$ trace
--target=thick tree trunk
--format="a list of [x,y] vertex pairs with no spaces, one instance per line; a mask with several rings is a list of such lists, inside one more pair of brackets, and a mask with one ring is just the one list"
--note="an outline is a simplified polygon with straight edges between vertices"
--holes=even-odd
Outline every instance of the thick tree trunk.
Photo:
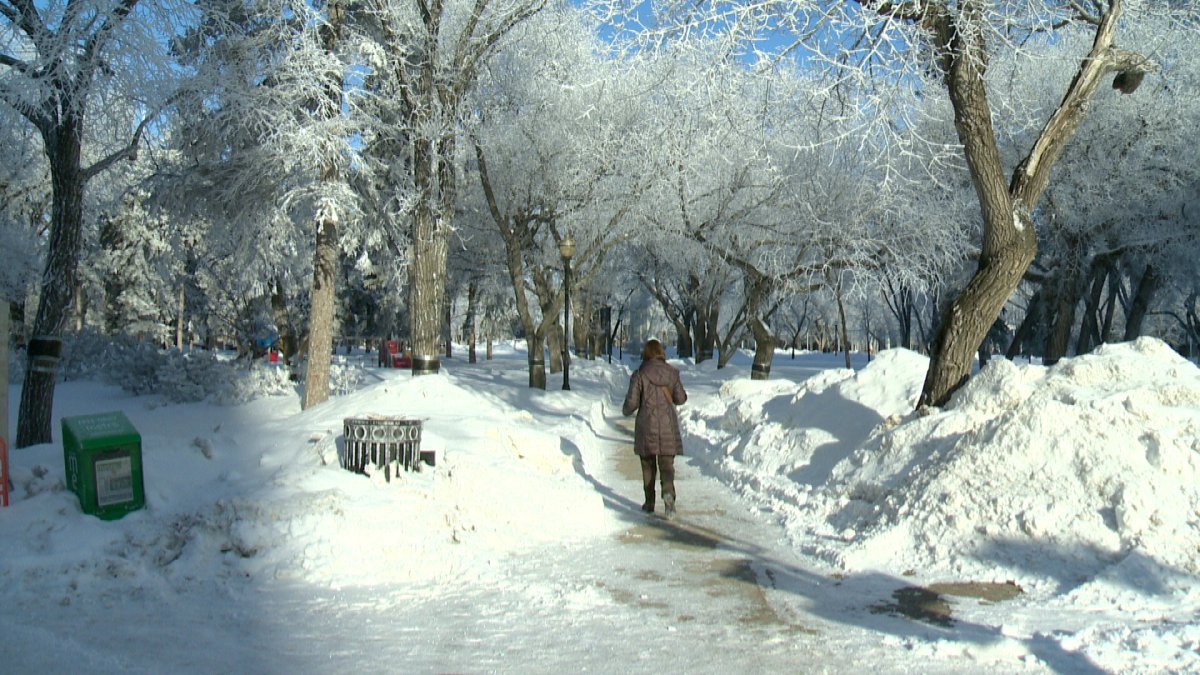
[[769,379],[774,354],[778,341],[759,317],[752,317],[748,324],[755,341],[755,351],[751,368],[751,380],[765,380]]
[[43,136],[50,162],[52,185],[52,206],[47,257],[40,296],[28,348],[28,362],[21,394],[15,447],[20,448],[50,442],[53,400],[64,326],[78,279],[78,264],[82,243],[82,208],[85,179],[80,166],[81,154],[82,120],[68,112],[67,117],[51,134]]
[[528,351],[529,377],[529,387],[545,390],[547,385],[547,379],[545,363],[545,346],[542,338],[535,336],[527,337]]
[[676,334],[677,354],[679,358],[691,358],[694,354],[694,343],[692,337],[692,325],[695,320],[695,315],[694,310],[691,314],[684,317],[684,321],[680,324],[676,324]]
[[563,368],[564,337],[562,328],[560,324],[555,324],[546,334],[545,340],[549,348],[549,370],[550,374],[556,374],[562,372]]
[[337,223],[334,217],[326,217],[318,222],[312,288],[312,300],[304,392],[301,408],[306,409],[328,400],[332,347],[332,329],[335,299],[335,288],[338,258],[338,247],[336,231]]
[[413,217],[409,274],[409,292],[410,330],[413,352],[412,374],[416,375],[437,374],[440,369],[439,352],[444,304],[448,247],[447,238],[447,223],[442,222],[443,215],[436,214],[432,193],[433,172],[432,143],[426,140],[418,140],[414,175],[420,196]]
[[[339,248],[337,235],[338,215],[333,204],[319,203],[317,208],[311,303],[306,351],[306,369],[302,409],[307,409],[328,400],[331,361],[333,348],[333,327],[336,299],[336,281],[338,272]],[[321,28],[322,45],[325,51],[331,54],[337,50],[344,14],[338,2],[328,5],[328,23]],[[330,116],[340,114],[343,79],[340,74],[325,74],[324,91]],[[330,183],[339,179],[336,161],[329,158],[320,176],[322,182]]]

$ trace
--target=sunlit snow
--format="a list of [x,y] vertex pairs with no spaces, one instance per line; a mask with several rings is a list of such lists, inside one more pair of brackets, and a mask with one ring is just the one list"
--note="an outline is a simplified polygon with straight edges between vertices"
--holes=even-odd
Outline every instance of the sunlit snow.
[[[62,382],[55,391],[55,443],[12,451],[13,503],[0,512],[1,658],[6,672],[863,672],[1186,672],[1200,670],[1200,562],[1200,370],[1154,339],[1142,339],[1046,367],[995,359],[942,409],[923,416],[911,411],[928,361],[915,353],[892,349],[844,370],[840,355],[777,353],[770,381],[750,381],[745,353],[725,368],[676,360],[691,398],[681,411],[688,454],[679,467],[680,517],[671,522],[639,513],[640,484],[621,468],[628,436],[618,409],[632,363],[573,360],[570,391],[528,389],[522,345],[500,345],[495,359],[468,365],[462,352],[443,362],[443,374],[413,379],[406,371],[377,369],[371,353],[336,358],[365,374],[360,388],[303,413],[294,392],[241,405],[169,404],[90,381]],[[142,435],[147,507],[113,522],[85,515],[65,485],[60,416],[122,409]],[[422,449],[435,451],[436,465],[392,478],[352,474],[338,466],[343,419],[372,414],[422,419]],[[995,603],[948,595],[950,623],[929,622],[889,610],[896,590],[958,581],[1018,585],[1022,595]],[[9,417],[15,422],[19,385],[11,384]]]

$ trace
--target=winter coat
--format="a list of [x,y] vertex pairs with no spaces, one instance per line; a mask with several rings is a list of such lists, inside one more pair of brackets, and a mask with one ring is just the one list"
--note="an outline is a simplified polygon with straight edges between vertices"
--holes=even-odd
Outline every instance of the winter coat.
[[687,402],[687,394],[681,383],[679,371],[660,359],[651,359],[643,362],[640,368],[632,374],[622,410],[626,417],[636,412],[634,450],[637,455],[644,457],[659,455],[683,455],[683,447],[678,418],[675,406]]

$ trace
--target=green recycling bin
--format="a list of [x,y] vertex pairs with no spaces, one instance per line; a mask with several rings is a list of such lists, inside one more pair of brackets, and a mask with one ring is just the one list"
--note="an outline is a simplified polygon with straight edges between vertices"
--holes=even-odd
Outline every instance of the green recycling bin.
[[96,516],[104,520],[115,520],[143,507],[145,503],[141,453],[141,436],[122,412],[110,412],[62,418],[62,432],[67,485],[77,495],[83,512]]

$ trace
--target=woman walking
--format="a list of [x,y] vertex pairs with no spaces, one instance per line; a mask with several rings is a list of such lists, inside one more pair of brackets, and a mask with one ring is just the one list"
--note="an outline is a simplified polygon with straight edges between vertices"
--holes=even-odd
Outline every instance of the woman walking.
[[665,349],[658,340],[651,338],[644,344],[641,367],[632,374],[622,410],[626,417],[636,412],[634,452],[640,457],[645,498],[641,510],[653,513],[655,506],[655,479],[657,473],[661,480],[661,489],[666,515],[671,518],[675,513],[674,458],[682,453],[682,441],[678,418],[675,407],[687,402],[687,394],[681,383],[679,371],[666,363]]

